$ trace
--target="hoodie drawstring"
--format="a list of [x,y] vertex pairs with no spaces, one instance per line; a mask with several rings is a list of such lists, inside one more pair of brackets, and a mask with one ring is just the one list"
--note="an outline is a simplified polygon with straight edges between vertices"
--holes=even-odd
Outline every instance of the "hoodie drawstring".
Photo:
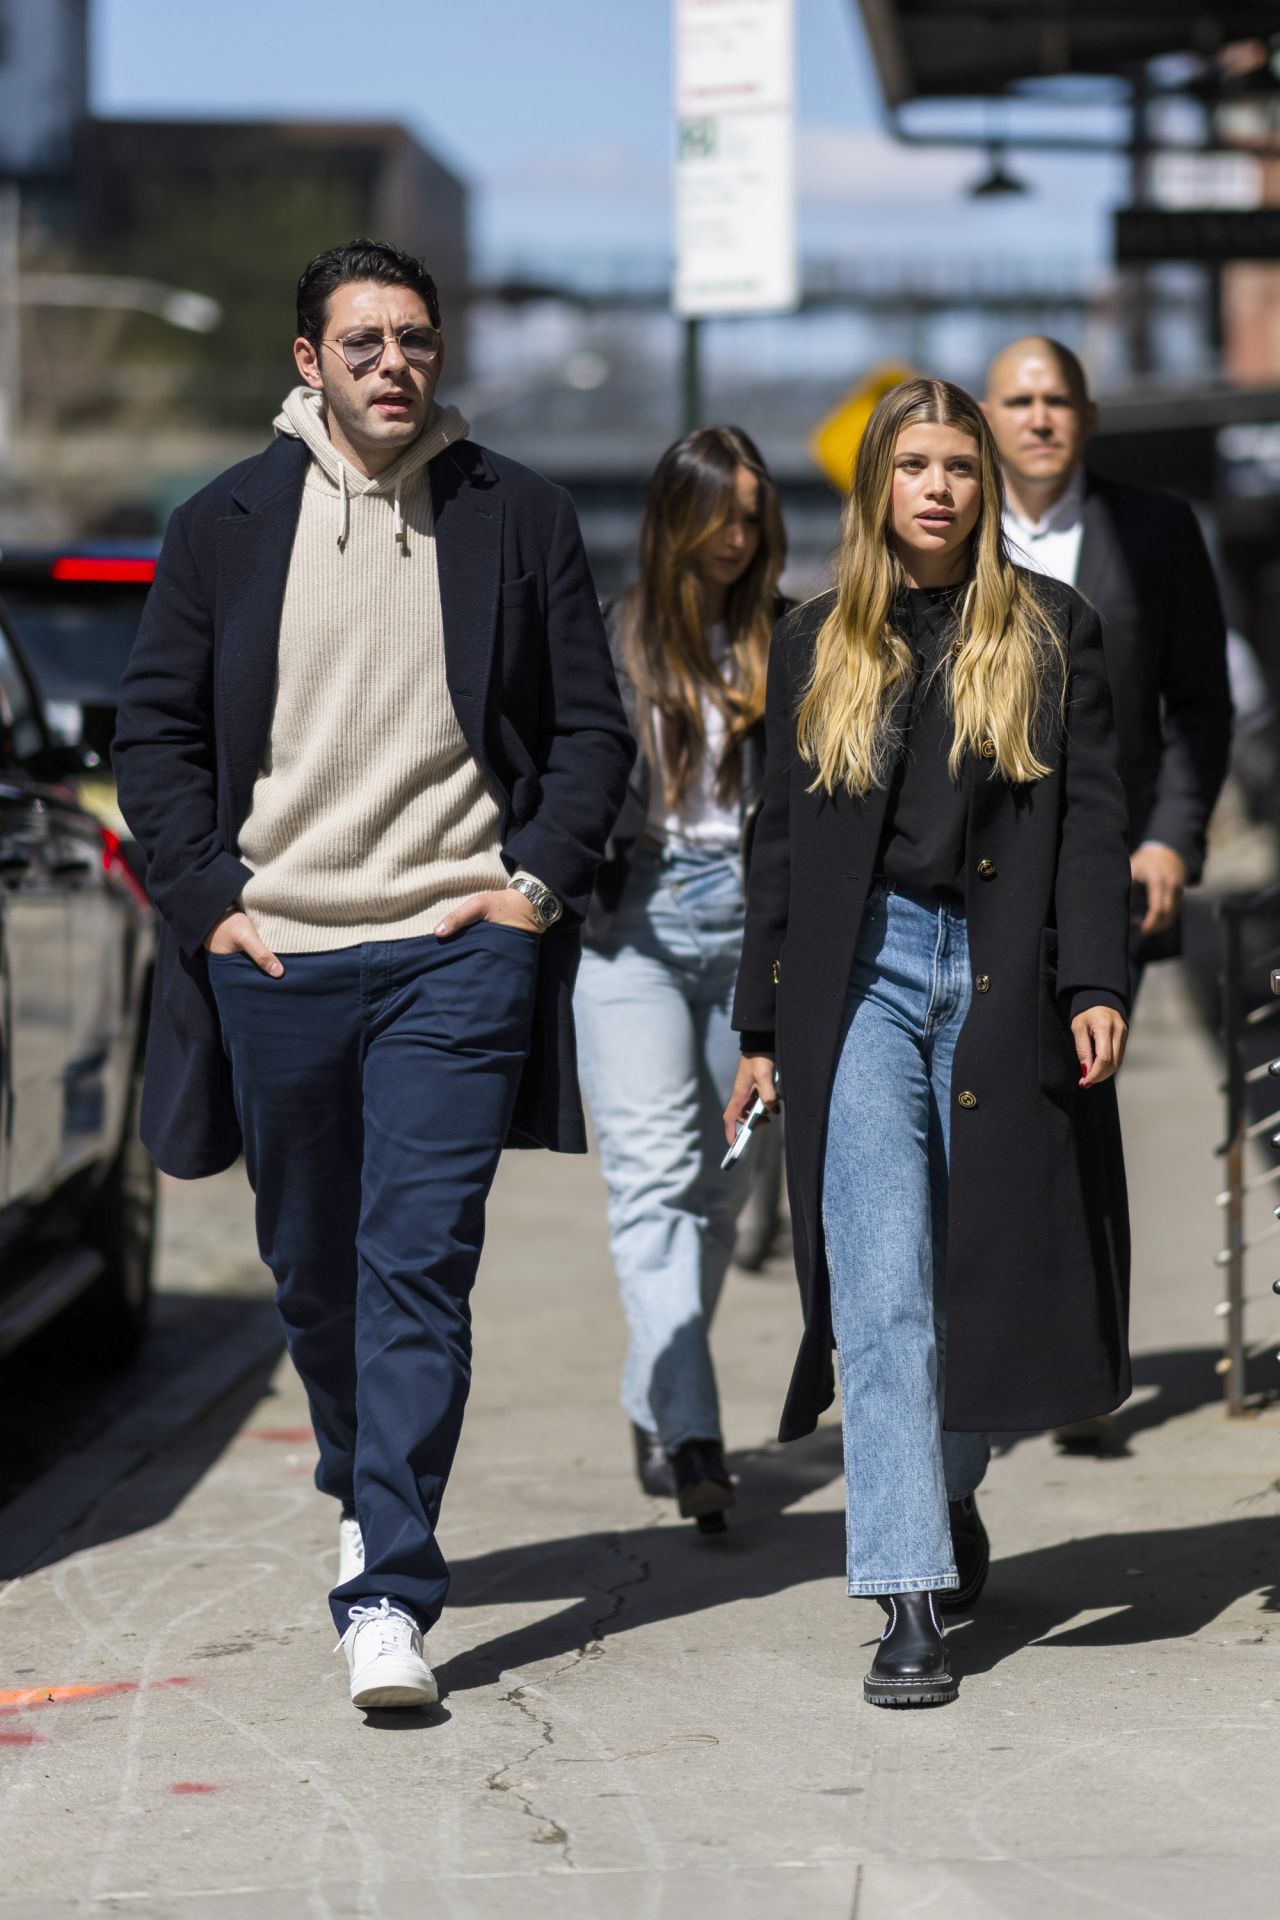
[[404,497],[405,484],[424,486],[425,469],[437,453],[466,437],[470,428],[454,406],[433,406],[421,436],[396,459],[394,472],[389,470],[376,478],[358,475],[343,459],[330,438],[322,396],[316,390],[301,386],[289,392],[273,424],[276,432],[302,441],[320,474],[336,491],[338,512],[337,543],[342,552],[354,535],[353,497],[377,496],[385,500],[390,492],[393,511],[393,542],[404,556],[410,552]]

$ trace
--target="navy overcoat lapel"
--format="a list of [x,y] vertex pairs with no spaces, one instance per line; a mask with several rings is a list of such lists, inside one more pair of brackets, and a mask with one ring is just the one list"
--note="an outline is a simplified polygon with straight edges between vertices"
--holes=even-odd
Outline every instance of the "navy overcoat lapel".
[[430,465],[437,564],[443,622],[447,682],[457,718],[471,751],[482,766],[492,768],[485,732],[503,566],[503,516],[492,475],[482,453],[463,444],[444,450]]
[[1107,592],[1111,575],[1119,557],[1119,549],[1107,501],[1102,491],[1087,478],[1083,517],[1083,528],[1076,584],[1078,591],[1096,607],[1099,603],[1099,597]]
[[281,435],[254,463],[232,496],[241,510],[217,522],[219,614],[216,647],[216,701],[226,783],[225,806],[232,833],[237,833],[249,810],[253,787],[266,750],[274,708],[281,614],[309,453],[300,441]]

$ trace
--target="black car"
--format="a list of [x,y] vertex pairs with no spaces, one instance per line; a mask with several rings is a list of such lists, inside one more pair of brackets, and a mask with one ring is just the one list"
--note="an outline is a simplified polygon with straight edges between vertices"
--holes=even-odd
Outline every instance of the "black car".
[[48,726],[55,739],[86,750],[72,777],[80,801],[120,837],[125,857],[141,877],[141,856],[118,809],[110,762],[119,686],[155,570],[158,545],[154,541],[54,548],[0,546],[0,599],[10,630],[16,633],[41,695]]
[[154,914],[114,831],[79,803],[69,778],[86,756],[50,735],[30,670],[9,622],[0,617],[0,1353],[5,1353],[66,1308],[68,1340],[100,1365],[120,1363],[134,1351],[146,1327],[158,1196],[155,1168],[138,1138],[143,1036],[153,967]]

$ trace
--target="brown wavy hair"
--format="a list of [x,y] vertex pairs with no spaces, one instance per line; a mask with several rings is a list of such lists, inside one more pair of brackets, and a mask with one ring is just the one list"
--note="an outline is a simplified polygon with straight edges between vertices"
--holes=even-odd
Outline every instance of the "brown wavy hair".
[[996,444],[978,403],[962,389],[939,379],[919,378],[902,383],[879,402],[861,439],[838,552],[836,601],[817,636],[813,665],[797,714],[797,743],[801,757],[815,770],[811,788],[833,794],[840,787],[857,796],[887,784],[899,742],[895,729],[898,696],[915,674],[911,649],[893,622],[907,576],[889,540],[894,461],[899,434],[913,424],[944,425],[968,434],[976,443],[981,490],[980,513],[971,538],[969,576],[958,603],[958,631],[947,674],[947,699],[955,723],[948,770],[957,779],[964,759],[990,737],[996,747],[992,770],[1014,783],[1034,782],[1049,772],[1039,746],[1048,690],[1064,688],[1063,645],[1029,578],[1011,559],[1002,528],[1003,485]]
[[[704,701],[711,701],[726,718],[726,743],[716,776],[720,803],[730,804],[740,789],[742,739],[764,714],[767,658],[787,545],[777,487],[754,441],[741,428],[715,424],[695,431],[667,448],[649,480],[640,534],[638,578],[623,600],[623,657],[640,696],[641,742],[652,768],[657,746],[666,806],[675,809],[683,803],[698,773],[706,748]],[[698,588],[696,556],[727,522],[736,505],[735,478],[742,467],[758,478],[761,539],[752,563],[728,591],[724,608],[732,670],[720,670],[708,648]]]

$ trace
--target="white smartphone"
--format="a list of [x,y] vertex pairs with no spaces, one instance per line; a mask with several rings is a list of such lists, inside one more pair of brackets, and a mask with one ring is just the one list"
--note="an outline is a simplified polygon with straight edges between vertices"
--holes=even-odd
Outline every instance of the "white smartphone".
[[740,1121],[734,1142],[728,1149],[721,1163],[721,1169],[726,1170],[740,1158],[748,1146],[758,1125],[768,1116],[768,1109],[758,1091],[744,1119]]

